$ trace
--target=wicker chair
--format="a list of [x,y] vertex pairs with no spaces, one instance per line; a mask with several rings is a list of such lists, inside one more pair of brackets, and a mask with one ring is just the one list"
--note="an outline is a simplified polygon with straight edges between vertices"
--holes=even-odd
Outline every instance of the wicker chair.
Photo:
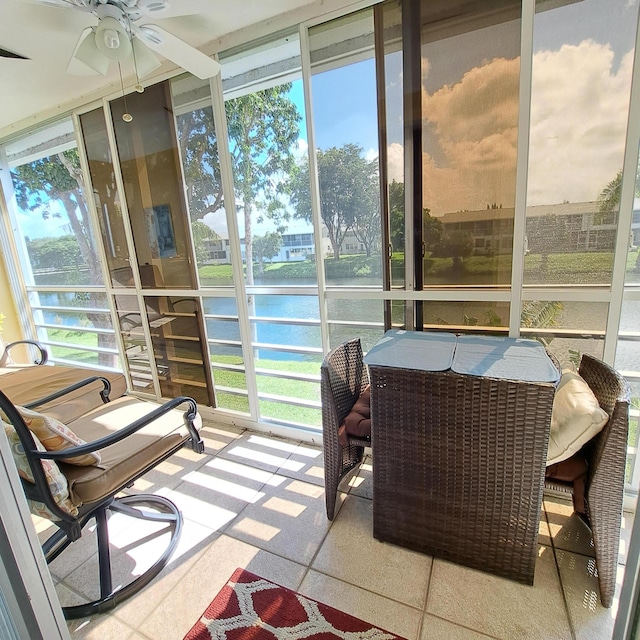
[[354,339],[340,345],[328,353],[321,366],[321,387],[326,511],[329,520],[333,520],[338,486],[343,477],[359,465],[363,459],[364,448],[371,445],[371,437],[361,438],[348,436],[348,446],[341,445],[338,438],[338,429],[369,382],[368,372],[364,364],[360,339]]
[[[578,371],[594,393],[600,405],[611,416],[602,431],[579,451],[586,459],[588,468],[585,495],[585,507],[587,523],[591,529],[593,537],[601,601],[604,607],[611,607],[615,590],[625,477],[628,430],[628,421],[630,392],[627,384],[620,374],[612,368],[594,357],[583,354]],[[545,481],[545,488],[573,493],[573,484],[559,482],[548,477]]]

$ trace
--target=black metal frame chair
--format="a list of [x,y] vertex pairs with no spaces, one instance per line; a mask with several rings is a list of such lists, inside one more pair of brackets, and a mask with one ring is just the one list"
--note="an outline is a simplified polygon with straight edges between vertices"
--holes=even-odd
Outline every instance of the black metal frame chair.
[[[611,608],[615,591],[625,481],[629,415],[630,389],[623,377],[610,366],[590,355],[583,353],[578,372],[590,387],[602,408],[609,415],[609,419],[600,433],[582,447],[579,453],[585,457],[587,464],[587,475],[585,495],[586,524],[590,527],[593,537],[601,601],[604,607]],[[551,478],[545,478],[545,488],[573,494],[573,484],[560,482]]]
[[321,364],[321,386],[325,495],[327,518],[333,521],[338,488],[342,479],[362,462],[365,447],[371,447],[371,438],[348,436],[348,445],[343,447],[338,438],[338,429],[369,382],[368,370],[364,364],[360,339],[356,338],[340,345],[328,353]]
[[[123,489],[131,486],[136,480],[187,443],[198,453],[204,452],[204,444],[196,427],[197,407],[195,400],[186,396],[178,397],[154,408],[143,417],[115,431],[105,430],[105,436],[82,445],[60,451],[39,451],[32,435],[20,413],[4,393],[0,392],[0,408],[16,431],[23,447],[34,481],[21,480],[26,495],[29,499],[43,503],[55,516],[54,524],[59,528],[42,546],[48,564],[55,559],[73,542],[79,539],[86,524],[92,519],[96,521],[100,590],[100,596],[97,600],[62,608],[66,619],[74,619],[108,611],[127,598],[141,590],[163,569],[177,546],[182,526],[182,515],[174,503],[164,497],[148,494],[117,496]],[[157,451],[138,465],[136,474],[120,478],[108,493],[96,501],[79,505],[77,517],[58,507],[51,492],[40,459],[57,460],[61,471],[69,473],[70,467],[59,460],[103,450],[126,439],[184,404],[187,409],[183,415],[185,436],[169,445],[158,455]],[[108,530],[108,512],[119,512],[137,519],[162,523],[166,526],[161,533],[170,531],[170,540],[165,551],[147,570],[123,587],[113,587]],[[100,392],[102,403],[108,403],[109,382],[106,378],[92,377],[28,405],[32,409],[98,380],[102,380],[104,387]],[[69,425],[82,439],[84,434],[76,427],[82,418]],[[73,467],[75,473],[86,468],[94,471],[97,467]],[[119,398],[107,406],[132,399]],[[135,398],[136,402],[151,404]]]
[[0,357],[0,367],[4,367],[11,362],[10,357],[10,350],[17,345],[28,345],[36,348],[38,352],[38,357],[34,360],[33,364],[38,365],[44,365],[48,360],[48,351],[39,343],[32,340],[19,340],[4,345],[4,350]]

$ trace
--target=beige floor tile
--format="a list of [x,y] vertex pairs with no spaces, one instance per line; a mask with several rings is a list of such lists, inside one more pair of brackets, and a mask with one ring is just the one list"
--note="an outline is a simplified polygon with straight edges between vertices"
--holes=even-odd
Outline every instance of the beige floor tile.
[[491,637],[475,631],[452,623],[429,614],[425,614],[422,625],[422,631],[420,636],[420,640],[486,640]]
[[205,455],[215,455],[244,433],[244,429],[238,428],[231,425],[225,425],[203,419],[203,427],[201,431],[201,437],[205,443]]
[[428,594],[426,612],[460,625],[503,640],[570,640],[571,633],[552,551],[546,547],[541,547],[536,564],[534,586],[528,586],[448,562],[435,559]]
[[161,601],[170,594],[180,580],[197,565],[200,557],[206,550],[219,536],[198,524],[189,521],[185,521],[178,547],[172,556],[167,566],[141,591],[119,605],[114,612],[117,617],[133,628],[138,628],[147,617],[160,606]]
[[[153,565],[167,547],[169,543],[170,537],[168,532],[161,533],[157,531],[157,526],[153,526],[148,523],[137,523],[127,530],[131,535],[113,536],[110,540],[111,568],[114,588],[129,584]],[[69,585],[79,593],[84,594],[88,600],[96,599],[100,596],[99,585],[99,574],[97,554],[95,554],[65,578],[65,583]]]
[[94,532],[95,528],[91,522],[82,530],[82,537],[78,540],[74,542],[59,556],[48,565],[51,575],[63,580],[97,552],[97,546],[95,534]]
[[[356,474],[350,476],[348,481],[349,493],[355,495],[371,500],[373,496],[372,459],[371,455],[365,455],[365,457],[358,469]],[[341,488],[344,488],[344,484],[341,484]]]
[[301,443],[292,452],[288,459],[281,465],[277,471],[278,475],[296,479],[324,487],[324,467],[322,447]]
[[542,508],[539,524],[539,528],[538,543],[547,546],[552,546],[551,535],[549,526],[544,507]]
[[550,533],[553,539],[553,543],[556,549],[561,549],[584,555],[594,556],[593,540],[590,529],[573,511],[573,506],[571,500],[546,495],[544,501],[544,505],[549,525]]
[[248,465],[268,471],[275,472],[285,463],[298,446],[298,443],[281,439],[274,438],[250,432],[245,432],[226,447],[219,453],[218,457],[231,460],[241,464]]
[[312,568],[346,582],[422,610],[424,606],[432,560],[429,556],[375,540],[372,533],[372,501],[349,495],[329,531],[313,563]]
[[70,636],[73,640],[131,640],[135,635],[135,631],[127,625],[113,616],[107,615],[98,615],[91,618],[67,622]]
[[280,555],[305,565],[309,564],[319,547],[331,524],[327,519],[324,492],[322,487],[293,479],[285,478],[283,483],[265,488],[265,496],[246,507],[240,515],[226,530],[227,534],[276,554]]
[[165,496],[174,502],[182,512],[185,519],[191,520],[221,533],[248,505],[257,501],[265,496],[264,488],[271,483],[285,480],[276,478],[273,473],[220,457],[211,459],[196,471],[185,474],[183,482],[172,490],[159,490],[158,493]]
[[[617,597],[613,605],[609,610],[601,607],[595,562],[593,558],[561,550],[556,551],[557,562],[570,616],[576,636],[576,640],[607,640],[611,637],[617,609]],[[624,567],[619,565],[617,579],[616,594],[619,594],[623,579]]]
[[422,617],[422,612],[358,587],[346,583],[316,571],[311,570],[306,576],[299,590],[301,594],[338,609],[346,613],[410,640],[416,640]]
[[[71,588],[63,582],[59,582],[55,584],[55,590],[59,600],[61,607],[66,607],[80,605],[86,603],[86,598],[82,597]],[[74,621],[76,626],[80,623]]]
[[306,569],[300,565],[229,537],[222,535],[209,546],[189,573],[177,583],[165,600],[157,607],[136,630],[153,640],[181,639],[197,621],[209,604],[238,567],[244,568],[260,576],[294,590],[298,588]]

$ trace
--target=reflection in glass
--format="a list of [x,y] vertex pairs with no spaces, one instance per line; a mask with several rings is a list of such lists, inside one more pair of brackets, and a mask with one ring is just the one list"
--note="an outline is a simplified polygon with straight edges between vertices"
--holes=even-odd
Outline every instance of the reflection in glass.
[[462,331],[479,331],[503,333],[508,328],[510,303],[506,302],[475,302],[433,301],[429,300],[423,302],[425,329],[438,328],[446,328],[451,331],[457,330]]
[[[316,150],[325,270],[327,283],[336,285],[365,284],[382,285],[380,198],[378,159],[378,134],[373,12],[369,9],[309,29]],[[311,221],[308,166],[304,164],[296,200],[298,214]]]
[[421,4],[423,152],[423,233],[425,252],[423,266],[424,284],[502,284],[510,282],[513,239],[518,121],[518,103],[520,64],[520,2],[504,0],[443,4],[424,0]]
[[126,238],[120,199],[117,190],[115,172],[108,139],[107,128],[103,109],[97,109],[79,116],[81,125],[93,191],[93,195],[109,272],[112,274],[112,283],[113,287],[126,286],[118,276],[123,269],[128,270],[130,259]]
[[202,286],[233,286],[230,245],[226,218],[218,152],[218,141],[214,123],[209,81],[196,78],[187,74],[171,80],[171,87],[176,119],[176,126],[184,177],[186,184],[186,194],[197,266]]
[[[148,268],[149,279],[141,273],[142,288],[177,288],[192,289],[196,287],[195,276],[192,269],[192,247],[187,206],[185,201],[182,175],[180,169],[176,135],[168,83],[160,83],[147,88],[143,93],[134,93],[126,97],[126,109],[124,98],[111,101],[111,108],[127,204],[134,240],[138,266]],[[122,114],[128,110],[133,116],[133,122],[122,121]]]
[[619,329],[619,336],[616,353],[615,366],[617,369],[633,375],[636,377],[640,375],[640,302],[625,300],[622,305]]
[[596,337],[592,338],[586,337],[569,337],[561,334],[557,336],[550,332],[538,333],[534,330],[532,333],[526,332],[521,333],[523,338],[535,339],[541,342],[546,348],[557,360],[562,369],[577,370],[582,354],[587,353],[601,360],[603,359],[604,347],[604,339]]
[[[116,295],[114,299],[120,332],[123,340],[127,367],[130,374],[133,391],[155,395],[153,380],[153,374],[149,358],[150,349],[146,341],[143,323],[144,321],[135,295]],[[166,376],[166,371],[159,366],[158,373],[160,377]],[[155,312],[151,310],[150,318]]]
[[534,42],[527,205],[526,248],[524,281],[528,284],[607,284],[611,281],[614,245],[618,220],[620,180],[624,154],[638,6],[625,0],[592,0],[556,5],[538,0],[534,25]]
[[145,296],[145,302],[156,364],[159,372],[160,386],[163,397],[173,397],[185,395],[195,398],[197,402],[207,405],[214,405],[211,392],[210,371],[205,360],[207,349],[203,337],[199,298],[176,296]]
[[402,52],[403,46],[401,21],[402,15],[400,2],[385,2],[380,13],[381,25],[376,25],[376,29],[381,29],[383,34],[385,95],[385,118],[384,122],[386,142],[386,156],[387,202],[389,214],[389,237],[392,253],[390,274],[392,287],[403,287],[405,279],[405,213],[404,190],[404,147],[403,114],[404,104],[402,62]]
[[606,326],[609,307],[608,303],[563,301],[525,301],[522,308],[521,319],[521,328],[525,330],[539,328],[564,329],[578,332],[591,333],[604,333]]

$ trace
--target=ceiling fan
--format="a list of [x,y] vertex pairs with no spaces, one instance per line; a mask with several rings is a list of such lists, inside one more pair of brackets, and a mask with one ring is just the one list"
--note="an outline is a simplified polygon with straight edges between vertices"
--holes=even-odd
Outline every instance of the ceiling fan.
[[30,59],[22,55],[9,50],[0,48],[0,57],[15,59],[29,60],[27,59]]
[[133,65],[138,79],[146,76],[161,64],[154,51],[201,79],[211,78],[220,71],[219,63],[186,42],[154,24],[138,24],[145,19],[157,19],[211,12],[211,0],[37,0],[39,4],[74,9],[89,13],[97,18],[97,25],[82,30],[66,72],[74,75],[106,74],[112,61],[120,62],[128,61]]

